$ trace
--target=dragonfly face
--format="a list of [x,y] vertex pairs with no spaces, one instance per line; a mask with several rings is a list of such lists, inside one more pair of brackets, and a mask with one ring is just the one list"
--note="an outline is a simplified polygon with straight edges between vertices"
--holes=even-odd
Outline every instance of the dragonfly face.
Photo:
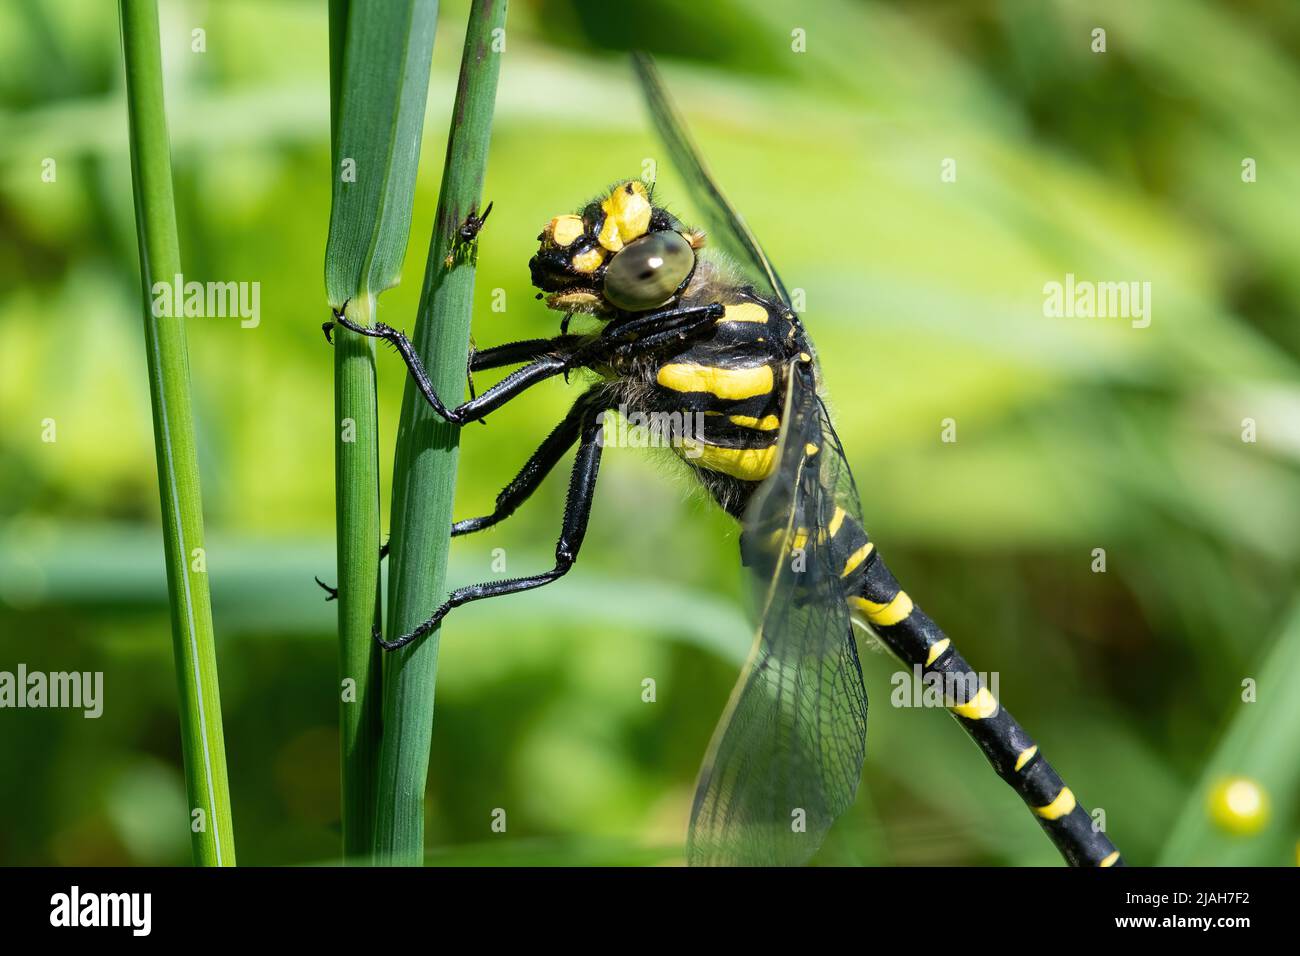
[[581,312],[608,319],[619,315],[646,312],[672,305],[680,296],[696,266],[695,251],[704,244],[703,234],[686,229],[676,218],[653,204],[648,189],[638,180],[621,181],[584,208],[581,214],[564,214],[551,219],[539,236],[540,249],[530,262],[531,279],[549,308],[568,313]]

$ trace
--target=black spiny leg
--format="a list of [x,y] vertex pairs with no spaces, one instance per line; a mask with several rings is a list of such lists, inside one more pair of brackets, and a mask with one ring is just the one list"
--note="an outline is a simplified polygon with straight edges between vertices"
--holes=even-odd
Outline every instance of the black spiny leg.
[[559,461],[580,437],[593,407],[599,402],[604,387],[598,386],[587,392],[575,402],[565,417],[539,446],[516,476],[497,496],[495,508],[491,514],[459,520],[453,523],[451,534],[457,536],[473,533],[493,526],[508,517],[529,498]]
[[[467,389],[470,399],[474,399],[477,395],[473,379],[473,360],[477,350],[472,335],[469,345],[469,351],[466,362],[466,375]],[[480,423],[486,424],[485,420],[480,419]]]
[[575,366],[572,355],[543,354],[527,365],[513,372],[504,379],[477,397],[453,409],[448,409],[437,395],[420,358],[406,335],[381,322],[370,328],[360,326],[341,314],[335,316],[338,323],[359,334],[382,339],[391,343],[401,355],[414,381],[428,403],[441,418],[454,424],[462,424],[479,419],[507,402],[535,384]]
[[532,339],[507,343],[480,350],[475,350],[470,357],[470,371],[475,372],[495,369],[509,365],[530,362],[548,353],[566,353],[572,351],[584,337],[579,335],[563,335],[552,338]]
[[[708,325],[723,317],[726,308],[720,303],[657,312],[649,316],[636,317],[612,323],[605,328],[601,335],[602,341],[616,343],[619,351],[626,352],[675,337],[686,338]],[[641,337],[643,330],[648,333]]]
[[[472,377],[474,372],[493,369],[508,365],[529,362],[549,353],[567,353],[577,347],[583,337],[574,335],[562,335],[551,339],[533,339],[507,343],[482,350],[471,347],[467,365],[467,378],[470,401],[474,401],[478,396],[475,390]],[[487,424],[484,416],[477,420],[482,424]]]
[[[470,371],[490,370],[508,365],[532,361],[543,355],[570,352],[584,337],[573,335],[546,339],[521,340],[474,352],[469,359]],[[463,534],[488,527],[507,516],[528,497],[567,449],[577,440],[580,425],[574,425],[572,439],[537,473],[536,480],[524,491],[523,484],[525,473],[539,465],[539,457],[548,445],[544,444],[526,465],[524,470],[498,497],[497,511],[491,516],[469,519],[453,524],[452,535]],[[327,594],[327,601],[336,600],[338,591],[316,577],[315,581]],[[388,555],[389,546],[387,542],[380,548],[380,560]],[[503,513],[501,508],[508,502],[512,502]],[[332,328],[333,322],[324,324],[326,329]],[[546,442],[556,438],[554,433]]]
[[[327,593],[326,601],[329,602],[337,599],[339,593],[338,588],[330,586],[321,581],[319,577],[314,577],[315,582]],[[379,559],[381,563],[389,554],[390,548],[389,542],[385,542],[379,549]]]
[[556,564],[551,570],[531,576],[473,585],[456,589],[428,620],[409,633],[391,641],[385,641],[377,628],[375,640],[388,651],[407,645],[435,630],[452,608],[474,601],[537,588],[560,578],[573,566],[585,535],[593,498],[602,449],[601,440],[603,409],[597,405],[587,408],[581,431],[581,439],[571,478],[561,533],[556,548]]
[[[516,476],[497,496],[495,508],[491,514],[464,519],[453,523],[451,533],[453,537],[473,533],[493,526],[508,517],[533,494],[557,463],[579,438],[587,415],[594,402],[599,399],[600,387],[589,391],[576,401],[568,414],[536,450]],[[336,599],[338,591],[316,578],[317,584],[327,592],[327,601]],[[385,543],[380,550],[381,561],[389,554],[389,544]]]

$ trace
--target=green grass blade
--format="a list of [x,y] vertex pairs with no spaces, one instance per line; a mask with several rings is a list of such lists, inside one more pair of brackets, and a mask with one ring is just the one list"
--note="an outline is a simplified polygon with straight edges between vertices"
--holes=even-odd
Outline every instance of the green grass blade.
[[[336,532],[338,587],[337,627],[339,647],[339,722],[342,849],[344,861],[367,859],[372,844],[382,706],[379,653],[370,635],[371,622],[379,618],[379,566],[380,518],[376,381],[373,344],[366,338],[336,327],[334,353]],[[329,12],[330,48],[332,178],[337,181],[340,165],[338,144],[348,17],[352,0],[331,0]]]
[[340,127],[339,118],[342,100],[342,91],[348,20],[352,0],[329,0],[328,17],[329,39],[330,93],[330,124],[332,176],[338,176],[339,167],[338,139]]
[[[332,309],[344,308],[361,325],[374,322],[377,296],[398,281],[409,233],[437,9],[436,0],[331,0],[330,11],[331,132],[333,196],[325,264],[327,293]],[[344,859],[363,860],[371,853],[381,730],[381,663],[370,632],[380,619],[379,551],[381,531],[374,341],[338,327],[334,330],[335,454],[340,690],[340,752]]]
[[373,314],[373,299],[398,282],[408,237],[438,6],[436,0],[352,0],[347,5],[348,21],[340,87],[331,216],[325,268],[327,293],[331,307],[342,308],[345,302],[368,299]]
[[164,106],[156,0],[120,0],[120,10],[128,105],[130,146],[144,308],[144,320],[181,719],[182,746],[191,818],[189,822],[195,863],[202,865],[235,865],[235,855],[204,540],[203,519],[190,392],[188,358],[183,318],[153,315],[151,290],[155,281],[169,282],[182,272],[176,222],[168,136]]
[[338,584],[339,702],[343,851],[346,860],[368,857],[372,845],[382,712],[382,668],[379,649],[371,636],[374,623],[380,619],[379,548],[381,542],[375,355],[370,339],[336,328],[334,369],[336,448],[335,464]]
[[[438,393],[448,400],[463,395],[475,272],[473,247],[446,265],[456,231],[469,213],[479,208],[499,71],[499,58],[494,42],[505,23],[507,0],[481,0],[473,5],[469,18],[441,188],[413,339]],[[437,418],[408,380],[399,425],[394,475],[388,629],[389,636],[407,632],[423,621],[443,599],[458,445],[458,430]],[[384,731],[375,850],[379,863],[418,865],[423,861],[423,804],[431,738],[439,633],[389,656],[384,677]]]
[[[1295,692],[1295,675],[1300,672],[1300,605],[1295,606],[1259,670],[1240,676],[1255,678],[1255,702],[1238,701],[1237,711],[1181,813],[1158,863],[1170,866],[1203,865],[1260,866],[1294,865],[1296,849],[1291,813],[1300,784],[1300,695]],[[1226,779],[1246,777],[1262,791],[1272,809],[1259,816],[1240,821],[1248,831],[1252,821],[1259,827],[1253,832],[1234,832],[1215,820],[1210,808],[1213,793]],[[1234,681],[1230,690],[1235,696],[1244,692]]]

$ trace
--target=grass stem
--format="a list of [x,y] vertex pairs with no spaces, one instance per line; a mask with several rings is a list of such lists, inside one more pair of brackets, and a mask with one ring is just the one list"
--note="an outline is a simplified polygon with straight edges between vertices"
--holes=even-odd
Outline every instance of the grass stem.
[[[409,231],[437,12],[437,0],[331,0],[329,8],[331,107],[332,209],[325,264],[326,288],[332,310],[344,309],[351,319],[366,326],[376,321],[378,295],[399,281]],[[372,849],[382,721],[382,664],[371,630],[381,619],[379,556],[381,525],[374,341],[340,327],[334,329],[335,448],[340,698],[340,754],[344,861],[368,863]]]
[[235,854],[204,539],[203,518],[190,389],[188,358],[183,318],[179,314],[155,315],[152,291],[155,282],[170,283],[182,273],[174,203],[169,141],[164,106],[158,12],[154,0],[120,0],[121,33],[125,65],[130,147],[144,309],[144,323],[180,710],[182,747],[189,804],[188,822],[196,865],[235,865]]
[[374,341],[339,327],[334,332],[335,458],[338,589],[339,703],[343,852],[345,862],[366,862],[373,843],[375,799],[382,724],[381,662],[379,649],[372,637],[373,625],[380,620],[379,549],[381,542],[375,360]]
[[[334,331],[334,406],[339,668],[339,719],[342,846],[344,864],[369,862],[373,840],[375,800],[382,715],[381,666],[379,651],[370,634],[374,622],[381,620],[378,552],[381,530],[375,354],[373,341],[337,326]],[[347,29],[352,0],[330,0],[331,178],[340,176],[339,135]]]
[[[413,341],[439,394],[449,399],[463,395],[475,275],[473,244],[452,257],[459,225],[480,206],[504,33],[507,0],[475,0],[469,17],[442,181]],[[443,599],[458,451],[458,429],[437,418],[408,379],[399,424],[394,476],[387,634],[399,635],[422,623]],[[432,728],[439,631],[388,656],[384,676],[384,728],[375,850],[378,863],[418,866],[423,860],[424,801]]]

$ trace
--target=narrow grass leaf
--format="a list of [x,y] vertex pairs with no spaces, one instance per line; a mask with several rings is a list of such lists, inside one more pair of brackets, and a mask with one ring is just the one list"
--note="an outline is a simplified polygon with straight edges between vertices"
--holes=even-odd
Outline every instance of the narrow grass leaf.
[[341,102],[334,107],[339,125],[332,138],[335,159],[330,225],[325,264],[327,294],[332,309],[363,298],[361,321],[373,312],[373,298],[398,282],[408,237],[438,6],[436,0],[354,0],[330,7],[333,20],[346,11],[346,36],[338,40],[336,30],[344,28],[331,26],[332,47],[343,47],[342,76],[331,83],[339,90]]
[[155,315],[152,291],[155,282],[171,283],[182,271],[177,231],[168,135],[164,105],[158,14],[155,0],[121,0],[119,9],[125,66],[131,161],[144,309],[144,323],[180,710],[182,746],[190,817],[174,823],[189,828],[195,863],[202,865],[235,865],[235,854],[211,610],[185,329],[181,315]]

